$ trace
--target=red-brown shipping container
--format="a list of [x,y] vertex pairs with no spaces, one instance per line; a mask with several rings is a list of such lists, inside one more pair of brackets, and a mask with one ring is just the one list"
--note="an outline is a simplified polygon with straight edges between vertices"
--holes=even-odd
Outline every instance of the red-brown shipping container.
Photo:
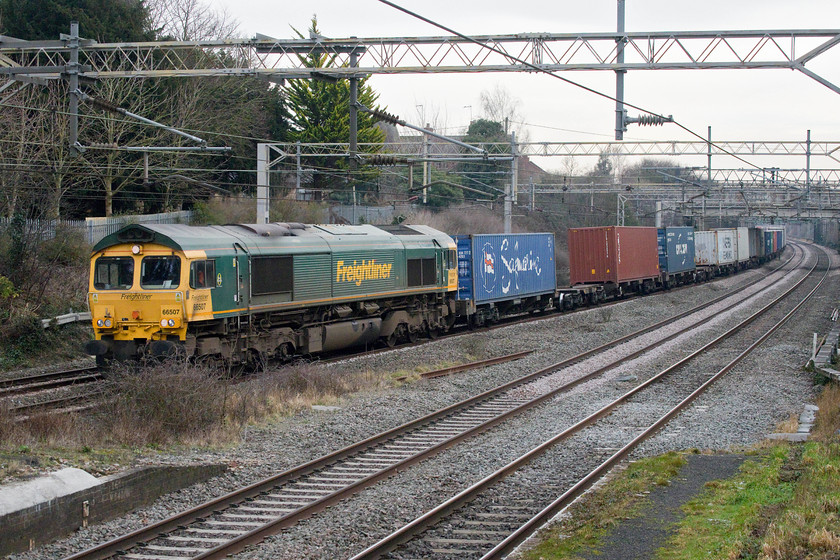
[[568,230],[568,241],[571,284],[610,283],[620,284],[659,276],[659,263],[657,243],[657,229],[653,227],[629,227],[611,226],[609,227],[575,228]]

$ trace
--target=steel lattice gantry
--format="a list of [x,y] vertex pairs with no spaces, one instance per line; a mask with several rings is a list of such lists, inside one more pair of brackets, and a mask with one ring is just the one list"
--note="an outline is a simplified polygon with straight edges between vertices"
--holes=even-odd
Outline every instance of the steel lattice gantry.
[[[840,43],[840,29],[778,30],[679,32],[625,32],[569,34],[534,33],[474,36],[473,41],[453,36],[279,40],[263,37],[247,40],[129,43],[101,43],[66,35],[57,41],[26,41],[0,36],[0,75],[10,79],[0,83],[0,94],[17,82],[27,83],[67,77],[102,79],[121,78],[228,76],[259,76],[274,80],[328,76],[336,78],[355,78],[372,74],[418,74],[491,72],[675,70],[698,69],[790,69],[799,71],[840,94],[840,88],[805,66]],[[606,150],[625,155],[708,155],[726,150],[734,154],[765,155],[824,155],[837,161],[838,142],[736,142],[716,142],[713,150],[707,142],[537,143],[517,145],[518,155],[597,155]],[[335,57],[335,68],[304,68],[300,58],[308,53],[326,53]]]
[[[694,155],[707,156],[710,143],[702,141],[607,141],[603,142],[517,142],[517,154],[527,156],[599,156],[604,153],[627,156],[677,156]],[[731,141],[715,140],[711,147],[713,155],[778,156],[824,156],[840,163],[840,141],[816,141],[784,140],[773,141],[761,140],[752,141],[742,140]],[[347,155],[348,145],[344,143],[309,143],[304,145],[304,155]],[[395,156],[418,156],[422,149],[422,137],[417,135],[416,140],[389,144],[386,149]],[[453,146],[444,142],[431,142],[427,147],[427,154],[431,157],[453,155]],[[492,153],[510,152],[510,143],[481,143],[482,147]],[[294,154],[297,146],[292,143],[272,144],[279,153]],[[359,150],[364,153],[370,144],[358,143]]]
[[[310,78],[314,72],[340,77],[364,74],[504,72],[536,71],[531,65],[545,71],[720,69],[791,69],[800,71],[839,93],[840,88],[806,68],[806,64],[840,43],[840,29],[815,30],[764,30],[742,31],[588,33],[573,34],[532,33],[474,36],[475,43],[456,36],[349,38],[332,39],[278,40],[261,37],[248,40],[143,42],[133,43],[97,43],[83,39],[78,46],[81,75],[93,78],[109,78],[267,75],[277,78]],[[22,75],[20,66],[26,68],[28,77],[59,78],[57,69],[71,65],[69,40],[28,42],[0,36],[0,73]],[[336,57],[336,68],[312,69],[303,67],[299,56],[310,52],[325,52]],[[358,57],[358,68],[350,67],[350,54]],[[623,45],[623,62],[618,62],[618,44]]]

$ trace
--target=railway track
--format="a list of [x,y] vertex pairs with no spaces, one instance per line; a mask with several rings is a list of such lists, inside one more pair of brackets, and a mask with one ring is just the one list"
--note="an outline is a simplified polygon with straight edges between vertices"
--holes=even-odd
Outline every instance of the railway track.
[[17,422],[24,421],[38,415],[86,410],[98,405],[97,398],[99,391],[95,390],[82,393],[64,391],[68,388],[94,384],[104,378],[96,367],[83,367],[60,371],[35,374],[0,380],[0,396],[7,412],[14,416]]
[[[711,375],[702,369],[692,372],[685,367],[700,358],[713,347],[723,344],[737,335],[753,334],[745,331],[756,330],[755,323],[796,290],[815,273],[816,263],[806,276],[771,302],[707,344],[691,353],[538,446],[389,535],[351,559],[368,560],[376,558],[478,558],[482,560],[501,559],[510,552],[633,451],[639,444],[657,432],[722,377],[730,371],[790,319],[820,287],[828,276],[829,265],[816,285],[784,316],[761,329],[761,334],[739,349],[737,356]],[[613,433],[630,432],[625,439],[618,439],[608,448],[586,454],[572,444],[565,452],[592,466],[586,474],[565,484],[556,484],[557,463],[552,463],[552,476],[521,475],[526,468],[538,469],[540,460],[562,442],[566,442],[599,422],[608,424]],[[656,392],[657,416],[643,426],[628,430],[627,426],[639,425],[638,410],[633,409],[634,399],[646,392]],[[665,380],[677,378],[679,382],[664,386]],[[550,490],[556,490],[555,496],[546,496]]]
[[0,398],[18,395],[29,394],[45,390],[72,385],[89,383],[103,379],[96,367],[86,367],[84,368],[76,368],[62,371],[43,373],[0,380]]
[[[69,557],[75,560],[111,557],[119,553],[120,557],[147,560],[165,558],[222,558],[298,522],[393,474],[463,441],[572,388],[622,362],[664,343],[680,333],[673,334],[622,357],[610,366],[600,368],[552,390],[542,391],[534,398],[521,390],[557,371],[703,310],[748,288],[744,287],[628,335],[406,424],[335,452],[114,540]],[[708,322],[715,314],[709,314],[696,323]],[[678,332],[684,332],[697,326],[693,323]]]

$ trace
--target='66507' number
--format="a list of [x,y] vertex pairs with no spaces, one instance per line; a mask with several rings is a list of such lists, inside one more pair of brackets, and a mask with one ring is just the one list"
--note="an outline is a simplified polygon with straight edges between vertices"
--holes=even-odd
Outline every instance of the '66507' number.
[[163,309],[162,311],[162,315],[178,315],[180,314],[180,310],[178,309]]

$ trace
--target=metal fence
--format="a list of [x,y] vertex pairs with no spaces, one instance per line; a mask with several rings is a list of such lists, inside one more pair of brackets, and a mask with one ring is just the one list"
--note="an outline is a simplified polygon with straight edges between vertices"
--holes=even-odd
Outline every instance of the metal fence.
[[[117,231],[122,227],[128,224],[157,224],[190,223],[193,216],[193,211],[179,211],[175,212],[141,215],[126,215],[114,217],[105,217],[87,218],[83,220],[26,220],[26,230],[29,235],[36,235],[43,240],[55,238],[57,231],[70,229],[80,231],[88,243],[93,245],[106,236]],[[8,218],[0,218],[0,232],[10,226],[12,220]]]

